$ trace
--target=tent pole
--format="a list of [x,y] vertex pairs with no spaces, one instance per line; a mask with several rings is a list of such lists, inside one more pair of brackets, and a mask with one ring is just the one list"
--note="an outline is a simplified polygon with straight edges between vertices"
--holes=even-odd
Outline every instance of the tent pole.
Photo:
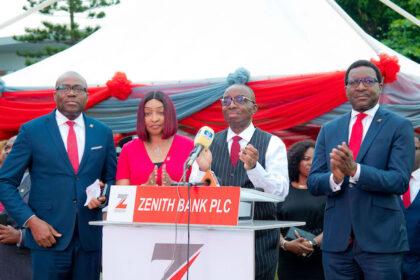
[[378,0],[381,2],[386,5],[390,8],[404,17],[408,20],[420,27],[420,20],[415,17],[397,5],[391,1],[387,0]]
[[32,8],[27,11],[8,20],[0,24],[0,30],[20,20],[21,19],[26,17],[32,14],[33,13],[45,8],[46,7],[51,5],[60,0],[48,0]]

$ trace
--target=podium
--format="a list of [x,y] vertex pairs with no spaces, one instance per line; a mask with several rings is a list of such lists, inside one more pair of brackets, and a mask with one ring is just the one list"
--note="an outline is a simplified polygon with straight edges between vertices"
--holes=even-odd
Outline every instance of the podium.
[[[151,187],[129,186],[112,186],[110,196],[107,221],[90,222],[91,225],[103,226],[103,279],[186,279],[187,263],[187,251],[189,251],[189,279],[254,279],[254,234],[256,230],[272,229],[304,225],[304,222],[264,221],[252,220],[252,203],[256,201],[279,202],[279,197],[254,190],[237,187],[191,187],[191,200],[189,234],[187,229],[188,213],[188,187]],[[244,219],[239,219],[241,210]]]

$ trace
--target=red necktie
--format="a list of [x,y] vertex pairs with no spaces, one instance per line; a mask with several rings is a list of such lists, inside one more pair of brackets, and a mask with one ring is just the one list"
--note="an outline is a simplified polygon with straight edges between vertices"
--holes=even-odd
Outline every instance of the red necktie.
[[0,213],[3,212],[4,208],[4,207],[0,202]]
[[357,115],[357,117],[356,122],[353,124],[349,145],[350,150],[353,152],[353,157],[355,161],[356,159],[362,142],[363,134],[363,126],[362,121],[367,115],[368,114],[361,113]]
[[74,170],[76,174],[79,166],[78,150],[76,136],[75,132],[73,127],[75,123],[74,121],[66,121],[67,125],[69,126],[69,130],[67,140],[67,150],[69,158],[74,169]]
[[[409,187],[406,193],[403,194],[402,199],[403,203],[406,209],[407,208],[410,206],[411,202],[410,189],[410,184]],[[413,178],[412,175],[411,178]]]
[[232,138],[233,140],[231,148],[230,156],[232,165],[234,167],[239,159],[240,146],[239,142],[242,138],[239,136],[235,136]]

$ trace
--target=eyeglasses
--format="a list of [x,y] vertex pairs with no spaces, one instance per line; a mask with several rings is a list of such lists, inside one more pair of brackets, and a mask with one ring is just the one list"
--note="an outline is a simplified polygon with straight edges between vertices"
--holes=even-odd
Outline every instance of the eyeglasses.
[[378,80],[374,78],[366,77],[367,78],[360,79],[350,80],[347,82],[347,86],[348,86],[351,88],[356,88],[359,86],[360,82],[366,87],[371,87],[376,83],[378,83]]
[[68,94],[72,91],[73,91],[75,95],[81,95],[87,92],[87,89],[81,86],[77,85],[73,86],[65,85],[61,85],[56,88],[56,92],[64,94]]
[[245,102],[250,102],[254,104],[256,102],[246,97],[242,96],[236,96],[234,97],[225,97],[221,99],[220,100],[222,104],[222,106],[230,106],[232,102],[232,101],[237,105],[244,105],[247,103]]

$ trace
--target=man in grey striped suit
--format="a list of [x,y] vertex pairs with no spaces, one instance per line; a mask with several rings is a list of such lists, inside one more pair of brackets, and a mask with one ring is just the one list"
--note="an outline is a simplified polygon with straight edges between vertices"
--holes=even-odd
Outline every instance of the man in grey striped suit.
[[[253,188],[285,198],[288,193],[289,180],[287,170],[287,158],[285,145],[279,138],[255,127],[252,123],[252,118],[258,109],[255,100],[255,95],[250,87],[240,84],[234,84],[226,90],[222,99],[222,111],[229,128],[216,134],[210,149],[203,152],[197,160],[197,164],[193,165],[190,181],[199,180],[207,170],[212,169],[222,185],[229,186],[240,186],[244,188]],[[255,279],[274,279],[278,256],[280,230],[263,230],[255,233]],[[255,203],[254,220],[276,220],[276,208],[274,203]]]

